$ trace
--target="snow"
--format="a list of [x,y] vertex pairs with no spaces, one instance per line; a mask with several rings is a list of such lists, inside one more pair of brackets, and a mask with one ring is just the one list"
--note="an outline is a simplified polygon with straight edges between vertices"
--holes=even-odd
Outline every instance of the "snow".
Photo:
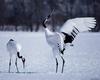
[[[66,61],[64,72],[62,75],[61,70],[61,60],[59,57],[59,69],[57,75],[55,72],[55,60],[53,56],[51,47],[46,43],[45,34],[41,32],[36,33],[34,32],[29,33],[25,32],[0,32],[0,80],[38,80],[100,80],[100,43],[99,45],[100,39],[100,33],[82,33],[77,36],[73,43],[74,45],[75,46],[71,47],[68,45],[67,44],[66,49],[64,57]],[[11,69],[11,73],[8,73],[9,54],[7,51],[6,46],[6,44],[11,38],[14,39],[21,44],[22,48],[21,53],[26,59],[26,68],[24,69],[23,70],[21,60],[18,60],[18,65],[20,73],[16,73],[15,62],[14,64],[14,59],[13,57]]]

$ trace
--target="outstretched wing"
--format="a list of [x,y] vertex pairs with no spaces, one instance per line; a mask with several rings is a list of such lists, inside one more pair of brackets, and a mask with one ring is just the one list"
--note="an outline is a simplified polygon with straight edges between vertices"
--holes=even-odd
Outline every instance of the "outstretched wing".
[[61,28],[61,32],[64,32],[70,35],[74,35],[73,36],[79,32],[82,32],[87,31],[92,29],[90,28],[94,28],[96,24],[96,19],[93,17],[86,17],[82,18],[78,18],[70,19],[64,23],[63,27]]

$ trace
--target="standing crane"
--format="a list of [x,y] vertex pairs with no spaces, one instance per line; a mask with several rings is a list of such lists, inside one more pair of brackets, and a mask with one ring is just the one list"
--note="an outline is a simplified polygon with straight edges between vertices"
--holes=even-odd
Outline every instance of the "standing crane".
[[20,55],[21,45],[16,42],[15,40],[11,39],[10,39],[7,44],[7,49],[9,53],[10,58],[9,63],[9,71],[7,72],[10,72],[11,63],[12,57],[14,54],[16,59],[15,60],[15,65],[18,73],[19,71],[17,64],[17,60],[18,58],[22,60],[23,66],[24,69],[25,67],[25,58],[24,57]]
[[45,34],[47,42],[52,48],[54,57],[56,62],[56,74],[58,70],[58,61],[57,56],[60,56],[63,62],[62,66],[62,70],[61,73],[63,73],[65,62],[65,60],[63,56],[64,54],[65,49],[65,45],[68,43],[72,44],[73,41],[78,33],[90,30],[95,27],[96,23],[96,19],[93,17],[88,17],[76,18],[67,20],[63,25],[60,32],[53,32],[49,30],[46,24],[49,20],[53,12],[53,10],[50,15],[47,16],[47,19],[46,17],[42,24],[45,30]]

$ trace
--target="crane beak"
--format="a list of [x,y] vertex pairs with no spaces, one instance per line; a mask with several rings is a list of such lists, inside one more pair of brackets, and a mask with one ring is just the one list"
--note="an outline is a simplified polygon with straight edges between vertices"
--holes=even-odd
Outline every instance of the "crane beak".
[[25,67],[25,58],[22,58],[23,66],[23,70]]

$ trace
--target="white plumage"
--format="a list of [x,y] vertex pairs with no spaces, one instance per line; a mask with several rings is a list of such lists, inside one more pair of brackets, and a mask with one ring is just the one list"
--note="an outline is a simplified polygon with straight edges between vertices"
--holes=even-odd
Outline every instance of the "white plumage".
[[64,23],[64,24],[61,29],[61,32],[64,32],[70,34],[74,28],[75,26],[79,31],[80,32],[91,30],[91,28],[94,28],[96,24],[96,21],[94,17],[85,17],[83,18],[78,18],[70,19]]
[[20,44],[15,41],[13,41],[9,40],[7,44],[7,49],[11,57],[13,56],[11,55],[16,55],[17,57],[17,52],[20,52],[22,47],[21,46]]
[[46,39],[48,43],[52,48],[54,57],[56,61],[56,73],[58,70],[58,62],[57,58],[58,54],[62,59],[63,61],[62,70],[62,74],[63,72],[65,61],[63,57],[64,52],[65,48],[65,46],[67,43],[71,43],[71,45],[73,41],[76,36],[79,32],[82,32],[87,31],[92,29],[90,28],[94,28],[96,24],[96,21],[94,17],[90,17],[78,18],[70,19],[65,22],[61,29],[61,32],[53,32],[48,29],[46,25],[46,23],[47,23],[49,18],[51,17],[52,13],[43,21],[43,25],[45,29],[45,31]]
[[55,33],[48,30],[50,29],[46,28],[45,31],[46,39],[49,45],[53,47],[51,48],[55,48],[58,47],[59,44],[59,47],[62,51],[63,47],[63,39],[60,33],[56,32]]
[[[61,32],[54,32],[50,31],[47,27],[45,30],[46,37],[48,44],[52,46],[54,49],[54,47],[58,47],[59,44],[59,47],[62,51],[64,47],[64,41],[65,37],[64,34],[60,33],[63,32],[73,37],[74,36],[70,33],[72,33],[72,31],[75,37],[79,32],[82,32],[87,31],[92,29],[90,28],[94,28],[96,24],[96,22],[95,18],[92,17],[88,18],[90,17],[86,17],[84,18],[80,18],[70,19],[64,23],[64,24],[61,29]],[[76,33],[76,35],[73,31],[73,29]]]
[[15,64],[17,71],[18,72],[19,72],[17,64],[17,58],[21,59],[23,63],[23,69],[25,66],[25,58],[22,58],[24,57],[20,55],[21,47],[21,45],[14,40],[12,39],[10,39],[7,44],[7,49],[9,53],[10,58],[9,63],[9,71],[10,73],[11,61],[14,54],[15,56]]

